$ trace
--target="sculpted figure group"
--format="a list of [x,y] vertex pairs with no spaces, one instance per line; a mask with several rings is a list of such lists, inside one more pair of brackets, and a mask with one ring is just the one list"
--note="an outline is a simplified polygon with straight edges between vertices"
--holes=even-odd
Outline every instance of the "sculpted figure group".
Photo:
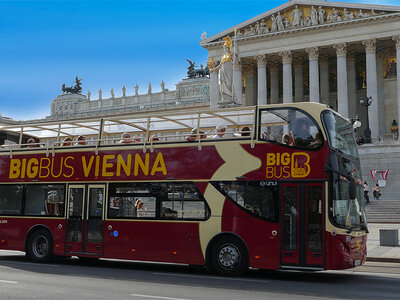
[[362,10],[352,12],[345,8],[339,10],[335,8],[328,10],[328,14],[322,6],[316,7],[312,5],[308,12],[303,8],[296,5],[290,13],[283,12],[278,12],[271,15],[269,19],[271,27],[267,24],[268,19],[261,20],[237,32],[236,37],[247,37],[257,35],[266,34],[272,32],[278,32],[303,27],[323,25],[323,24],[330,23],[353,20],[357,18],[364,18],[383,14],[383,12],[377,14],[373,9],[369,13]]

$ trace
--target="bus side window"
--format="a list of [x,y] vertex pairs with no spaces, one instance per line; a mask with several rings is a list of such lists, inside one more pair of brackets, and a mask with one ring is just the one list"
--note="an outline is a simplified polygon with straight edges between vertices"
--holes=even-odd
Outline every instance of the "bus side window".
[[23,185],[0,185],[0,215],[21,215],[22,207]]
[[250,213],[257,216],[270,220],[276,221],[278,217],[278,205],[276,202],[278,198],[278,190],[276,185],[270,186],[263,184],[265,182],[255,181],[243,181],[238,182],[217,182],[212,184],[229,199]]

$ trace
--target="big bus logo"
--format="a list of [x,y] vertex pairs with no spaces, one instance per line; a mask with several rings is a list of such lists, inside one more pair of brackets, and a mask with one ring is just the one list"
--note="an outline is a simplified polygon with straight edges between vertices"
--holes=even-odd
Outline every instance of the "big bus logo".
[[266,178],[270,179],[273,178],[303,178],[308,176],[311,170],[310,165],[310,157],[306,152],[289,153],[285,152],[283,153],[267,153],[266,160]]

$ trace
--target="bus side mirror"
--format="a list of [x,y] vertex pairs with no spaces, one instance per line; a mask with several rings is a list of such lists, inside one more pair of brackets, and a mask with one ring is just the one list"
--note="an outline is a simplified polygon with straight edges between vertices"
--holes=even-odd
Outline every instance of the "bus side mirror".
[[354,180],[350,180],[352,181],[349,181],[349,198],[353,200],[354,199],[357,197],[357,185],[355,181]]

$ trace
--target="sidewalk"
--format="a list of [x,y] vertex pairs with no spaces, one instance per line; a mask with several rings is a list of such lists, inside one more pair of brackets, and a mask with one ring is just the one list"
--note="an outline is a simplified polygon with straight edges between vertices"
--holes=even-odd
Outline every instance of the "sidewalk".
[[367,261],[393,262],[400,262],[400,247],[398,246],[396,247],[380,246],[379,235],[379,229],[398,229],[400,233],[400,224],[393,224],[373,223],[369,223],[368,226],[369,233],[367,239]]

